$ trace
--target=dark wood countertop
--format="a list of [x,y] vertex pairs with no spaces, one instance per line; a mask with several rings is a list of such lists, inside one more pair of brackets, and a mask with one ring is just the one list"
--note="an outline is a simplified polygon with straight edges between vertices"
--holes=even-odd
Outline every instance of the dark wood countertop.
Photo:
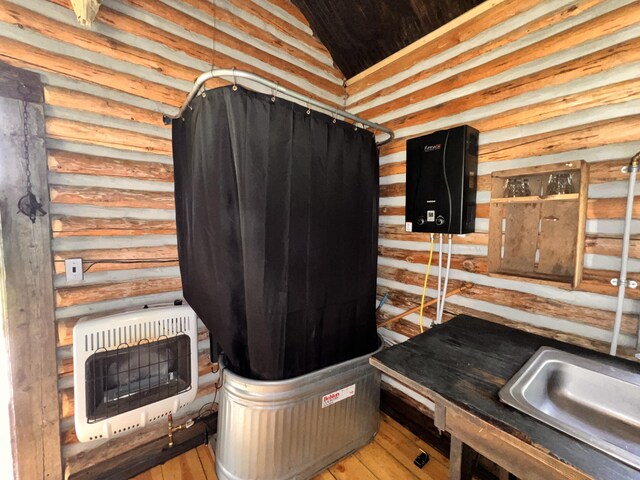
[[640,472],[596,449],[541,422],[501,402],[497,393],[504,385],[527,361],[541,346],[551,347],[600,361],[618,367],[640,372],[640,365],[632,362],[469,316],[461,315],[405,342],[394,346],[373,356],[370,363],[398,380],[407,379],[505,432],[539,449],[597,479],[610,480],[640,479]]

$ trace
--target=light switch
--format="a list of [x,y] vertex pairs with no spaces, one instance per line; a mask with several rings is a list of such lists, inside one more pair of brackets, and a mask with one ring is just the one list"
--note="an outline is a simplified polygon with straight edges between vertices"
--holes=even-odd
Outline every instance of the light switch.
[[83,279],[83,273],[82,258],[75,258],[71,259],[65,259],[65,270],[67,283],[80,283]]

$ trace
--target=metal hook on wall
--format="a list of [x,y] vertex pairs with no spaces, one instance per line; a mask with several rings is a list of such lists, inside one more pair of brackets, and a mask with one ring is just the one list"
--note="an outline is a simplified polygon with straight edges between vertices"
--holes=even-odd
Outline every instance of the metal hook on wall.
[[24,99],[28,98],[31,94],[32,93],[31,88],[21,81],[18,85],[18,86],[17,90],[20,96]]

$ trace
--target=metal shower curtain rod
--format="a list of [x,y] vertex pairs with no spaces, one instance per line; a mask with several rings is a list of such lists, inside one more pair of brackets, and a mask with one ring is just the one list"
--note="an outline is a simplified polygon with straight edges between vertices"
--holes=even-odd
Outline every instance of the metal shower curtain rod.
[[247,79],[268,87],[274,91],[274,95],[280,93],[301,101],[308,105],[312,105],[327,111],[380,131],[386,134],[388,137],[377,143],[378,147],[391,141],[394,137],[393,131],[379,124],[369,121],[345,111],[341,110],[297,92],[291,90],[281,86],[277,83],[255,74],[246,71],[234,69],[212,69],[201,74],[196,80],[193,87],[179,111],[175,116],[164,115],[164,121],[168,124],[173,120],[181,117],[189,104],[198,93],[206,81],[213,78],[224,77],[230,77],[234,79],[234,85],[236,78],[242,78]]

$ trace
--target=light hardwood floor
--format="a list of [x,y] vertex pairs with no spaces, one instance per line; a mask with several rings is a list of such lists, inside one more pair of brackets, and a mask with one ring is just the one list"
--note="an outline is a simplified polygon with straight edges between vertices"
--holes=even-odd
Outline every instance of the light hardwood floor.
[[[418,479],[431,480],[446,480],[448,476],[448,459],[388,416],[381,413],[380,429],[374,440],[350,456],[343,459],[315,477],[315,480],[412,480]],[[218,480],[215,471],[215,461],[207,446],[202,445],[144,473],[137,476],[132,480]],[[421,470],[412,463],[422,449],[429,454],[430,460]]]

